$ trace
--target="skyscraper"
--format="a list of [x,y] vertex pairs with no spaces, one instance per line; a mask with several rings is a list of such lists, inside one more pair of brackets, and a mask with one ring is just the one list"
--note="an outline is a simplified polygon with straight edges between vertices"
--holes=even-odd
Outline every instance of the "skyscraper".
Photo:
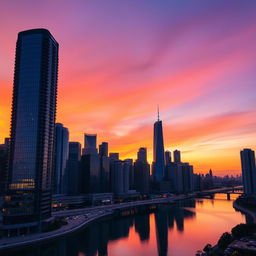
[[108,157],[108,143],[106,142],[101,142],[103,143],[99,145],[99,155],[102,156]]
[[[17,224],[26,223],[28,228],[36,230],[40,229],[43,220],[51,216],[51,201],[53,150],[54,138],[54,131],[56,111],[57,84],[58,74],[58,44],[48,30],[44,29],[34,29],[25,31],[19,33],[16,48],[15,70],[12,109],[10,156],[8,179],[9,196],[5,198],[5,210],[4,223],[7,229],[17,229]],[[16,203],[11,203],[14,199]]]
[[134,164],[134,177],[135,189],[141,193],[145,194],[149,193],[149,189],[150,171],[150,166],[147,161],[147,149],[145,148],[140,148],[137,155],[138,157]]
[[81,157],[81,144],[78,142],[69,142],[69,158],[68,156],[67,166],[65,174],[65,179],[67,182],[67,193],[71,195],[79,194],[80,190],[80,171],[79,164]]
[[166,152],[165,150],[165,165],[169,165],[167,164],[171,163],[171,152],[167,150]]
[[137,154],[137,158],[139,161],[147,163],[147,148],[143,147],[142,147],[140,148],[139,149],[139,150]]
[[84,134],[84,144],[83,155],[88,154],[97,154],[97,150],[96,146],[97,142],[97,135],[95,134]]
[[55,194],[66,193],[67,191],[67,175],[65,175],[69,151],[69,133],[68,129],[64,127],[61,123],[56,123],[55,130],[55,135],[54,158],[53,189],[53,193]]
[[181,162],[181,158],[180,151],[178,150],[176,150],[173,152],[174,156],[174,162],[176,163],[180,163]]
[[256,194],[256,174],[255,159],[255,155],[253,150],[249,149],[244,149],[240,152],[242,169],[242,174],[244,189],[244,193],[247,194]]
[[154,180],[157,182],[162,181],[164,177],[165,160],[164,153],[164,142],[163,137],[162,122],[163,121],[159,120],[159,111],[158,113],[158,119],[154,124],[154,132],[153,151],[153,172]]

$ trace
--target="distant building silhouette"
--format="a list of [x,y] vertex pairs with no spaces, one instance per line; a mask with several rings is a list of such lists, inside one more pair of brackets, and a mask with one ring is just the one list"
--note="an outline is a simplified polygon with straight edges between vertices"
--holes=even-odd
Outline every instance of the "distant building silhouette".
[[159,112],[158,115],[158,119],[154,124],[154,131],[153,150],[153,165],[152,165],[154,181],[157,182],[159,182],[163,180],[164,176],[165,161],[164,150],[163,129],[162,128],[162,121],[159,120]]
[[174,156],[174,162],[176,163],[180,163],[181,161],[181,155],[179,150],[176,150],[173,152]]
[[138,152],[137,155],[137,157],[138,161],[142,162],[147,163],[147,148],[143,147],[141,147]]
[[9,138],[6,138],[4,144],[0,144],[0,178],[1,176],[0,183],[0,194],[6,193],[7,185],[8,166],[8,162],[9,150],[10,142]]
[[114,194],[118,196],[123,195],[128,193],[129,187],[129,172],[132,164],[133,163],[128,160],[125,161],[117,160],[113,158],[110,158],[110,176],[111,186],[111,190]]
[[117,160],[119,160],[119,153],[110,153],[109,155],[110,159]]
[[95,134],[86,134],[85,132],[84,137],[84,144],[83,155],[88,154],[97,154],[97,147],[96,149],[97,141],[97,135]]
[[145,194],[149,193],[150,187],[149,189],[150,181],[150,166],[147,161],[147,149],[145,148],[140,148],[137,154],[138,158],[135,162],[134,165],[134,177],[135,189],[139,192]]
[[134,189],[134,170],[133,159],[125,159],[124,161],[127,166],[129,174],[129,189]]
[[170,163],[171,163],[171,152],[169,151],[165,151],[165,165],[166,165]]
[[[52,165],[53,161],[54,127],[55,123],[58,70],[58,44],[48,30],[44,29],[33,29],[25,31],[19,33],[16,48],[15,70],[12,109],[10,156],[8,180],[9,197],[6,198],[5,205],[5,209],[4,223],[7,229],[18,229],[19,225],[25,226],[31,231],[39,230],[45,219],[49,218],[51,214]],[[15,204],[11,202],[15,199]]]
[[55,136],[54,157],[54,162],[53,183],[53,193],[55,194],[66,193],[67,191],[67,180],[65,179],[66,175],[65,174],[69,151],[69,133],[68,129],[64,127],[62,123],[56,123],[55,128]]
[[81,144],[78,142],[69,142],[69,152],[66,170],[65,175],[66,173],[65,179],[67,182],[67,194],[74,195],[75,195],[79,194],[81,189],[80,186],[80,168],[79,168],[81,156]]
[[106,142],[101,142],[103,143],[99,145],[99,155],[102,156],[108,157],[108,143]]
[[249,149],[244,149],[240,152],[242,169],[242,174],[244,189],[244,193],[247,194],[256,194],[256,175],[255,158],[255,154],[253,150]]

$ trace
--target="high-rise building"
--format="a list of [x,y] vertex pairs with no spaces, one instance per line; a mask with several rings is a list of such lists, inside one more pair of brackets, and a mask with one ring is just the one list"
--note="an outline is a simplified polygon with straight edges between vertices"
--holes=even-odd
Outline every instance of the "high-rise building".
[[149,193],[149,189],[150,173],[150,166],[147,162],[147,152],[146,148],[140,148],[137,155],[138,155],[138,159],[135,161],[134,166],[134,177],[135,189],[139,192],[145,194]]
[[100,191],[104,193],[106,192],[110,192],[110,159],[109,157],[104,155],[100,155]]
[[255,154],[253,150],[249,149],[243,149],[240,153],[241,158],[242,174],[244,190],[245,195],[246,194],[256,194],[256,175],[255,158]]
[[169,164],[170,162],[171,164],[171,152],[167,150],[166,152],[165,150],[165,165]]
[[127,194],[127,193],[129,189],[129,163],[128,163],[124,161],[111,159],[111,179],[112,177],[111,185],[111,189],[114,194],[119,196],[122,195]]
[[67,128],[63,127],[63,124],[59,123],[56,123],[55,128],[55,136],[54,157],[54,161],[53,182],[53,192],[54,194],[67,193],[67,175],[64,173],[67,171],[66,168],[68,158],[69,150],[69,132]]
[[153,151],[153,173],[154,181],[157,182],[162,181],[164,177],[165,160],[164,153],[164,142],[163,137],[162,122],[163,121],[159,120],[159,113],[158,115],[158,119],[154,124],[154,132]]
[[39,230],[44,220],[51,216],[51,203],[52,175],[54,132],[56,109],[57,86],[58,72],[58,44],[48,30],[44,29],[34,29],[25,31],[19,33],[16,46],[16,54],[15,67],[12,112],[9,168],[8,173],[8,187],[9,191],[8,195],[5,199],[5,209],[4,222],[6,229],[17,229],[25,226],[31,230]]
[[117,160],[119,160],[119,153],[110,153],[109,155],[110,159]]
[[139,161],[144,162],[146,163],[147,161],[147,149],[148,148],[142,147],[140,148],[139,149],[139,150],[137,154],[137,158]]
[[101,191],[100,183],[101,181],[100,157],[98,154],[84,154],[86,155],[82,155],[81,160],[80,166],[81,178],[81,192],[84,193],[100,193]]
[[170,181],[171,182],[170,191],[176,193],[182,193],[184,189],[183,188],[183,176],[182,167],[182,163],[178,163],[170,162],[166,167],[166,179]]
[[0,194],[2,194],[6,192],[7,180],[8,163],[9,147],[9,138],[6,138],[4,144],[0,144],[0,180]]
[[174,156],[174,162],[176,163],[180,163],[181,161],[181,155],[179,150],[176,150],[173,152]]
[[97,146],[96,148],[97,142],[97,135],[95,134],[86,134],[85,132],[84,137],[84,144],[83,155],[88,154],[97,154]]
[[[127,187],[128,184],[128,187],[127,192],[130,189],[134,189],[134,172],[133,159],[126,159],[123,161],[125,165],[125,167],[128,171],[128,178],[124,177],[125,187]],[[126,190],[126,188],[124,189]]]
[[102,156],[108,157],[108,143],[106,142],[101,142],[103,143],[99,145],[99,155]]
[[65,175],[65,179],[67,182],[67,194],[71,195],[75,195],[80,193],[80,170],[79,165],[81,157],[81,144],[78,142],[69,142],[69,153],[66,170]]
[[183,185],[183,192],[185,193],[192,192],[193,190],[194,181],[193,166],[189,165],[189,163],[182,163],[182,169]]

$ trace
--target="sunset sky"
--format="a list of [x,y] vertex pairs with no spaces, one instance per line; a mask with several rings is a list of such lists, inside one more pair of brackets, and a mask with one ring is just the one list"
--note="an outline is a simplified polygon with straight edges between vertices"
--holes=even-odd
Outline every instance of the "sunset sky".
[[161,1],[155,0],[45,0],[39,1],[19,0],[5,1],[1,0],[0,5],[0,144],[9,133],[15,48],[18,31],[35,28],[47,28],[59,43],[59,72],[57,122],[61,122],[69,129],[71,141],[83,141],[83,132],[98,134],[98,143],[109,141],[110,152],[120,152],[121,158],[135,158],[139,147],[143,146],[148,148],[148,160],[152,162],[153,124],[157,117],[156,111],[158,103],[160,107],[160,117],[163,122],[165,149],[171,150],[178,149],[182,151],[182,160],[193,164],[195,172],[206,173],[211,167],[214,173],[219,175],[240,173],[240,163],[239,150],[246,147],[256,149],[256,0],[208,0],[165,0]]

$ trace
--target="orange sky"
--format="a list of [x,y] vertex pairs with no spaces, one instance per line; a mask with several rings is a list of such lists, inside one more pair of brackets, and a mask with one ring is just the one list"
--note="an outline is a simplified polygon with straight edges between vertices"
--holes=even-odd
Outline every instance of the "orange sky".
[[120,152],[122,159],[130,157],[135,158],[138,148],[142,146],[148,148],[148,160],[152,162],[153,124],[156,119],[156,105],[160,104],[160,116],[163,121],[165,148],[169,150],[178,149],[182,151],[182,160],[193,164],[196,172],[206,173],[211,167],[217,175],[240,173],[239,151],[246,147],[256,149],[256,103],[255,99],[256,91],[255,83],[256,37],[256,4],[252,1],[242,3],[215,1],[200,1],[196,4],[175,2],[158,3],[151,1],[142,1],[138,3],[123,2],[111,0],[107,3],[100,1],[77,1],[76,3],[46,0],[41,3],[26,0],[21,4],[18,0],[0,3],[0,21],[2,34],[0,52],[0,144],[9,133],[13,72],[16,40],[18,32],[27,29],[41,27],[49,29],[60,45],[60,60],[57,120],[70,129],[70,140],[83,142],[83,132],[98,133],[98,143],[105,141],[109,142],[111,152]]

